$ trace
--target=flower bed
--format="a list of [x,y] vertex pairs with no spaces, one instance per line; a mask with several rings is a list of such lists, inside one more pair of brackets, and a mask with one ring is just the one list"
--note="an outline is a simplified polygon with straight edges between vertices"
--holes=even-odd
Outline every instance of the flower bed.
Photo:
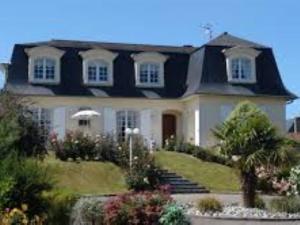
[[132,192],[108,198],[90,197],[85,199],[80,199],[76,204],[73,209],[71,221],[71,224],[76,225],[86,224],[105,225],[166,225],[188,225],[190,224],[185,215],[184,209],[176,204],[165,189],[160,190],[139,192]]

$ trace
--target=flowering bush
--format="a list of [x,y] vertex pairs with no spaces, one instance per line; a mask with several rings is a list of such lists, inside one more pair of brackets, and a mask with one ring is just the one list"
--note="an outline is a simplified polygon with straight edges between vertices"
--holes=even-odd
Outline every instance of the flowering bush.
[[144,155],[136,156],[134,157],[132,165],[132,168],[127,172],[126,177],[126,182],[130,190],[131,189],[137,191],[149,190],[154,189],[159,183],[159,179],[158,181],[159,174],[158,170],[155,166],[154,163],[154,159],[153,155],[148,154],[150,153],[145,152]]
[[67,131],[66,135],[64,140],[59,140],[56,134],[54,133],[50,135],[50,140],[49,149],[55,152],[56,157],[64,161],[70,159],[76,160],[80,158],[80,159],[85,160],[105,160],[115,162],[117,157],[117,145],[112,136],[108,135],[98,135],[94,138],[88,135],[86,135],[81,132],[75,132]]
[[300,191],[300,165],[297,166],[292,168],[290,172],[289,182],[291,183],[291,189],[290,194],[293,195],[299,195]]
[[3,225],[41,225],[45,224],[45,221],[46,217],[44,216],[38,216],[36,215],[31,219],[30,220],[26,214],[27,209],[27,205],[22,204],[21,209],[17,208],[10,209],[8,208],[1,214],[0,215],[0,224]]
[[159,224],[159,219],[164,211],[164,207],[167,203],[172,202],[170,195],[164,192],[158,191],[153,192],[147,192],[133,193],[129,193],[112,198],[105,203],[104,208],[104,224],[109,225],[154,225]]

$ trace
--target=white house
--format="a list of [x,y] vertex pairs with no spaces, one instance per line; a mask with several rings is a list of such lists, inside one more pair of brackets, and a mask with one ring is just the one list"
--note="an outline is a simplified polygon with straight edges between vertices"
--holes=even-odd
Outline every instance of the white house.
[[[285,88],[280,76],[271,48],[235,37],[227,33],[223,34],[200,47],[184,46],[164,46],[57,40],[36,43],[16,44],[13,51],[11,62],[6,68],[6,82],[5,89],[13,93],[22,95],[31,100],[35,118],[39,123],[46,137],[52,129],[58,133],[59,137],[63,138],[67,130],[82,130],[93,135],[101,133],[112,133],[119,139],[124,139],[126,127],[140,128],[141,133],[147,142],[154,141],[159,147],[164,140],[172,135],[194,144],[206,146],[215,142],[211,134],[211,129],[224,120],[238,102],[246,99],[252,101],[262,108],[280,130],[285,131],[285,111],[286,103],[297,98]],[[90,109],[100,113],[101,117],[95,117],[89,120],[75,120],[71,118],[77,111]]]

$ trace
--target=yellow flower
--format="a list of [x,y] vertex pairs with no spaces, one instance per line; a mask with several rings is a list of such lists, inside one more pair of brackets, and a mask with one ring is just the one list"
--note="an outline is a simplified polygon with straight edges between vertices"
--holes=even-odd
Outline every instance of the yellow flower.
[[25,212],[28,210],[28,205],[26,204],[22,204],[21,207],[22,211]]

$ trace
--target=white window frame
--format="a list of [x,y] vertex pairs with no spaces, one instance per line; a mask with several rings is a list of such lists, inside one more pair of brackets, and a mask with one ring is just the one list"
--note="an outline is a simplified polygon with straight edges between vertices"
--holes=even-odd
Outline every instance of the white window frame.
[[[78,52],[80,53],[78,54],[82,57],[83,61],[83,82],[85,85],[100,86],[113,86],[113,73],[114,75],[113,67],[113,63],[116,58],[119,55],[116,53],[114,53],[104,49],[90,49],[92,50]],[[88,72],[89,62],[92,61],[98,61],[96,60],[103,61],[108,64],[108,80],[106,81],[100,81],[98,80],[94,81],[90,81],[88,78]]]
[[[164,65],[168,57],[160,53],[154,52],[144,52],[137,54],[133,54],[132,57],[134,59],[135,75],[136,86],[139,87],[164,87]],[[149,76],[148,81],[149,82],[140,82],[140,68],[143,63],[149,63],[158,64],[159,68],[159,75],[158,73],[159,78],[159,82],[157,83],[150,82]]]
[[[27,54],[29,58],[28,71],[28,79],[30,83],[45,84],[59,84],[61,79],[60,69],[61,67],[61,57],[64,55],[65,51],[60,50],[56,48],[48,46],[37,46],[39,47],[28,48],[24,50]],[[45,58],[49,59],[54,60],[55,64],[55,70],[54,79],[46,79],[44,73],[44,77],[36,79],[34,76],[35,68],[35,61],[39,59],[45,59]]]
[[[256,83],[256,58],[260,53],[260,51],[258,51],[252,48],[245,47],[241,47],[237,46],[239,47],[235,47],[228,49],[223,50],[224,55],[225,53],[226,61],[226,67],[228,78],[228,82],[235,83]],[[240,58],[245,58],[250,60],[251,66],[251,73],[249,78],[241,78],[240,73],[239,78],[234,78],[232,72],[232,61],[236,59],[242,59]]]
[[[121,113],[124,113],[125,115],[125,128],[123,132],[125,131],[126,128],[140,128],[140,118],[141,116],[139,111],[132,109],[124,109],[120,110],[117,110],[116,113],[116,135],[117,139],[121,141],[125,141],[126,139],[126,134],[124,133],[124,137],[122,134],[120,136],[120,133],[122,133],[122,131],[118,130],[121,128],[119,122],[120,122],[120,118],[119,117]],[[128,127],[129,115],[129,113],[134,113],[135,117],[136,116],[135,120],[136,126],[134,127]]]

